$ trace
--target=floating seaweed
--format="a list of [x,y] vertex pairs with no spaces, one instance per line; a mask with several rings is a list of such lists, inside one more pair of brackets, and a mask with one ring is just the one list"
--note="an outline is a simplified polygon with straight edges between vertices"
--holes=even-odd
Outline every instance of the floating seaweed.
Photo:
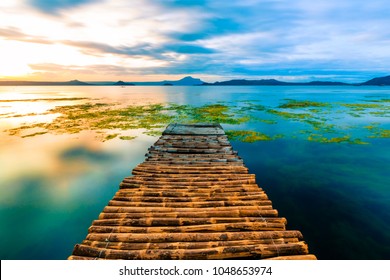
[[[228,134],[231,139],[244,142],[269,141],[282,136],[272,137],[257,131],[235,129],[235,125],[243,124],[248,122],[271,125],[277,124],[280,120],[302,123],[297,130],[283,137],[296,137],[322,143],[340,143],[367,144],[363,140],[348,138],[345,134],[345,129],[358,129],[360,126],[351,128],[338,126],[337,121],[344,113],[356,118],[369,114],[375,117],[383,117],[388,115],[388,105],[377,100],[371,100],[372,103],[355,103],[351,104],[339,103],[330,103],[289,99],[284,103],[276,107],[268,107],[262,104],[257,104],[247,101],[235,104],[220,102],[199,106],[170,103],[159,104],[131,105],[124,106],[117,103],[108,103],[94,102],[89,98],[87,103],[58,106],[38,115],[52,115],[56,117],[49,123],[34,123],[24,124],[7,130],[8,134],[23,137],[31,137],[44,134],[49,132],[53,134],[73,134],[88,130],[97,133],[102,141],[118,138],[122,140],[132,140],[137,136],[122,136],[122,132],[134,129],[143,129],[145,135],[160,136],[162,130],[167,124],[175,122],[188,123],[198,123],[203,122],[220,123],[224,125],[230,125]],[[382,128],[374,123],[365,127],[370,133],[369,138],[389,138],[389,130]],[[11,117],[23,117],[32,115],[31,114],[15,115]],[[84,98],[66,98],[63,100],[78,100]],[[332,134],[332,137],[323,135]],[[33,130],[39,128],[38,132]]]

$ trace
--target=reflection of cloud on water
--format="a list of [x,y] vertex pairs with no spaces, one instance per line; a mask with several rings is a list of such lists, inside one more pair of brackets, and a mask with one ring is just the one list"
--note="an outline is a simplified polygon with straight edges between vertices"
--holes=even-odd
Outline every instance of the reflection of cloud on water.
[[111,154],[104,151],[94,151],[85,146],[75,146],[63,151],[60,155],[61,160],[71,163],[77,161],[86,161],[90,163],[96,162],[110,161],[115,160],[115,156]]
[[22,258],[27,259],[64,259],[70,254],[75,243],[80,242],[85,235],[88,227],[92,220],[96,218],[108,201],[118,189],[119,184],[124,177],[130,175],[130,171],[139,163],[143,161],[146,149],[151,145],[155,138],[140,134],[137,139],[130,141],[115,139],[105,142],[96,141],[94,133],[86,131],[76,135],[55,135],[47,134],[31,138],[17,138],[6,146],[0,146],[0,164],[2,171],[0,178],[0,248],[7,248],[0,251],[0,259]]

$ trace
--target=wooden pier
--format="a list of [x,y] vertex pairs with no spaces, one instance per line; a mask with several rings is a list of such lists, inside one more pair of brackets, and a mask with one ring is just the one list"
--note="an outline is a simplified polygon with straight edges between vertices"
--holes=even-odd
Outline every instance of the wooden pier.
[[171,124],[153,146],[149,148],[146,160],[131,171],[133,176],[125,178],[121,183],[118,191],[91,226],[88,234],[83,242],[75,245],[72,255],[68,259],[76,260],[83,259],[317,259],[309,251],[300,231],[286,229],[286,219],[279,216],[265,192],[256,184],[255,175],[249,173],[242,160],[232,148],[220,124],[199,124],[193,125]]

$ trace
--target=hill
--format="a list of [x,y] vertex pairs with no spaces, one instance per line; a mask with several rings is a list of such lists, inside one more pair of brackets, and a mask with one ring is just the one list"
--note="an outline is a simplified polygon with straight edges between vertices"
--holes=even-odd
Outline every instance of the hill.
[[232,80],[220,82],[210,83],[204,83],[201,85],[291,85],[292,83],[283,82],[273,79],[252,80],[239,79],[235,80]]
[[384,76],[386,77],[382,77],[374,78],[370,80],[360,84],[358,85],[369,85],[382,86],[386,86],[390,85],[390,76]]
[[194,78],[190,76],[187,76],[179,80],[169,80],[150,82],[132,82],[133,84],[138,85],[153,85],[157,86],[164,85],[183,86],[189,86],[198,85],[202,85],[204,82],[201,80],[197,78]]
[[273,79],[251,80],[239,79],[241,80],[232,80],[220,82],[210,83],[203,83],[203,85],[210,85],[221,86],[225,85],[234,86],[250,85],[263,86],[284,86],[289,85],[310,86],[333,86],[348,85],[350,84],[340,82],[320,81],[315,81],[303,83],[284,82],[277,80]]
[[135,84],[133,83],[129,83],[121,81],[119,81],[115,83],[112,85],[123,86],[135,86]]

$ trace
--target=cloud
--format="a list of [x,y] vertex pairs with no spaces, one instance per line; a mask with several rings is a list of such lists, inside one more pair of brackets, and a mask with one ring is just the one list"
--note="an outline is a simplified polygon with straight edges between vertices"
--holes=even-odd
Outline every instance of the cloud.
[[39,36],[34,36],[23,33],[20,29],[14,27],[2,28],[0,26],[0,37],[2,37],[7,40],[11,40],[18,41],[33,43],[42,44],[51,44],[53,43],[49,40]]
[[78,6],[87,4],[92,2],[96,2],[96,0],[44,0],[29,0],[30,4],[34,7],[37,8],[42,11],[48,13],[54,13],[60,10],[65,9],[76,7]]
[[[327,70],[330,77],[339,74],[344,77],[358,73],[383,73],[390,63],[390,28],[390,18],[385,0],[367,2],[362,0],[333,0],[325,1],[299,0],[287,2],[280,0],[245,0],[237,1],[215,0],[193,1],[159,0],[104,0],[58,0],[52,1],[34,0],[0,3],[0,17],[2,21],[0,38],[25,44],[20,50],[26,50],[33,43],[34,55],[29,64],[34,65],[56,65],[58,70],[75,71],[87,71],[88,65],[97,78],[100,73],[104,73],[100,66],[107,67],[114,75],[136,73],[171,75],[201,73],[224,76],[253,76],[271,73],[288,76],[292,73],[305,77],[317,75],[322,78]],[[60,67],[65,59],[69,55],[69,66]],[[42,45],[40,53],[35,45]]]

